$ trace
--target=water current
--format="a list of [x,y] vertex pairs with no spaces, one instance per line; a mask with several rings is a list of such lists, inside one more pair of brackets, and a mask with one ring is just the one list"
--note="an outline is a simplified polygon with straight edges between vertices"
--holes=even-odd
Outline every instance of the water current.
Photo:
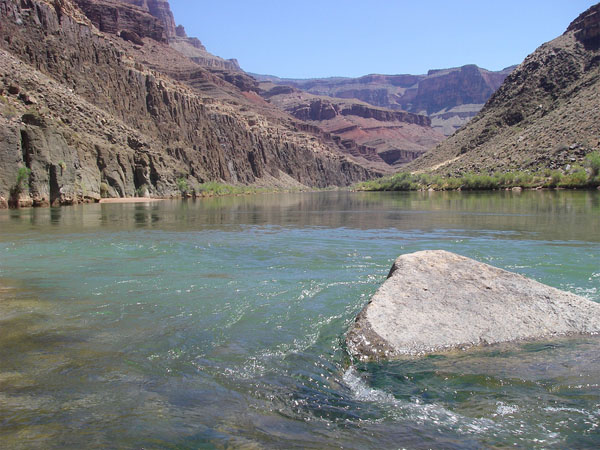
[[13,448],[439,448],[536,447],[541,448],[591,448],[600,446],[600,338],[590,336],[490,347],[479,350],[384,363],[353,362],[345,351],[344,336],[353,319],[384,280],[394,259],[401,254],[426,249],[446,249],[535,279],[600,302],[600,192],[523,192],[483,193],[366,193],[334,192],[263,195],[141,204],[102,204],[58,208],[0,211],[0,447]]

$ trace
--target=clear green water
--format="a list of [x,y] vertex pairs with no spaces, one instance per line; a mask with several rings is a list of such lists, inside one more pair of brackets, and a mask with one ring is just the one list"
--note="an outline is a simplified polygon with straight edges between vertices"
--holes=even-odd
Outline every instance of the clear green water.
[[355,364],[344,353],[344,335],[353,319],[386,276],[393,259],[402,253],[438,248],[454,251],[600,301],[600,192],[447,193],[359,193],[331,192],[227,198],[150,204],[99,205],[0,212],[0,446],[8,448],[430,448],[474,448],[491,447],[590,448],[600,446],[600,338],[588,337],[490,348],[480,351],[381,364]]

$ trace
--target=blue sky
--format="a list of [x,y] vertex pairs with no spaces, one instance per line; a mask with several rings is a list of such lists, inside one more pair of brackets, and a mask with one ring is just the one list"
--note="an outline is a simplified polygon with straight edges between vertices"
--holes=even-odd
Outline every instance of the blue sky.
[[188,35],[198,37],[210,52],[225,58],[237,58],[242,68],[250,72],[297,78],[340,76],[354,77],[372,73],[394,74],[407,73],[416,74],[425,73],[428,69],[454,67],[472,63],[491,70],[498,70],[521,61],[541,44],[562,34],[572,20],[598,1],[586,0],[452,0],[412,1],[392,0],[307,0],[303,1],[241,0],[206,1],[192,0],[169,0],[176,22],[185,26]]

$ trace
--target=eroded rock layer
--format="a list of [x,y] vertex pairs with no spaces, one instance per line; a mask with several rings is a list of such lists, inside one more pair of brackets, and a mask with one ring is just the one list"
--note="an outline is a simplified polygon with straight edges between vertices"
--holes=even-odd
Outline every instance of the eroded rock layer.
[[346,99],[356,99],[374,106],[396,110],[402,110],[428,116],[431,120],[431,124],[439,133],[449,136],[475,116],[485,103],[514,67],[510,67],[498,72],[485,70],[474,65],[467,65],[462,67],[438,70],[431,70],[425,75],[369,75],[358,78],[334,78],[301,80],[280,78],[269,76],[255,75],[259,80],[280,85],[288,85],[311,94]]
[[391,166],[404,164],[413,160],[444,139],[444,136],[432,128],[430,119],[422,115],[376,107],[356,100],[344,100],[328,97],[311,95],[291,87],[277,86],[267,83],[262,83],[262,95],[270,102],[299,119],[310,123],[339,138],[342,145],[358,149],[372,161],[380,160]]

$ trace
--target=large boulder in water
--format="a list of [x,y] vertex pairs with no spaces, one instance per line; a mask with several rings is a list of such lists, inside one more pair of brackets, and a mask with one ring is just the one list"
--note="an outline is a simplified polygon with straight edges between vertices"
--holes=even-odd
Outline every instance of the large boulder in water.
[[392,359],[407,355],[419,355],[472,346],[543,338],[556,335],[593,334],[600,332],[600,304],[568,292],[562,291],[527,278],[450,252],[438,250],[418,252],[401,256],[394,263],[387,279],[359,314],[346,339],[348,350],[354,356],[361,359]]

